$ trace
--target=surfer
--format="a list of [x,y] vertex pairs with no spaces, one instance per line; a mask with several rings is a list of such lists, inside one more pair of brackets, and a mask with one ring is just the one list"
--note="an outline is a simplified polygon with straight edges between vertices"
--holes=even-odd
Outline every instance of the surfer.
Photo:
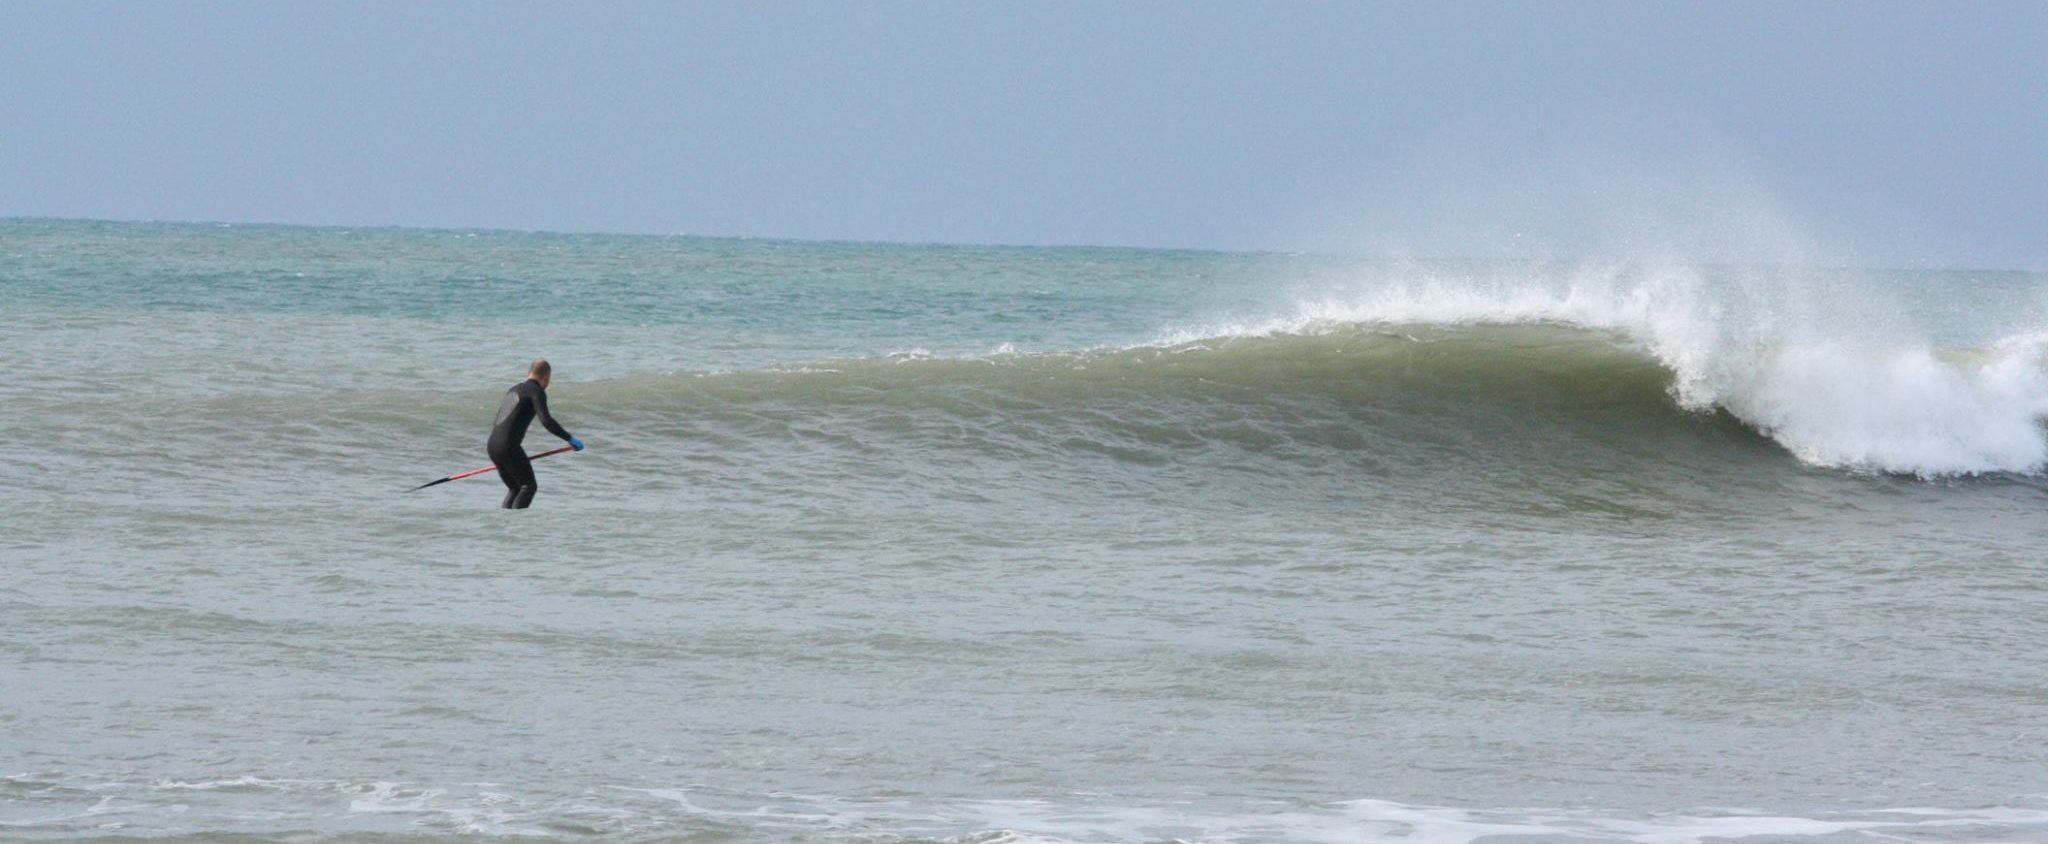
[[488,441],[487,451],[508,491],[502,503],[504,509],[523,509],[528,507],[537,489],[537,481],[530,462],[523,449],[522,440],[531,422],[537,417],[548,431],[564,440],[578,452],[586,446],[554,420],[548,410],[545,393],[551,376],[551,365],[544,359],[536,359],[529,368],[527,379],[508,389],[502,401]]

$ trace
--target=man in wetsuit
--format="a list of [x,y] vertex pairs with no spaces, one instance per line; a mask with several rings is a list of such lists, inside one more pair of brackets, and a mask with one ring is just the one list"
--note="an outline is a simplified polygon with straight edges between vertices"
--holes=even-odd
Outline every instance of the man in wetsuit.
[[537,359],[530,366],[527,380],[510,388],[501,403],[487,446],[488,453],[508,491],[501,506],[506,509],[523,509],[528,507],[537,489],[537,482],[530,462],[523,449],[522,440],[531,422],[537,417],[548,431],[568,442],[577,452],[586,448],[581,440],[569,434],[549,413],[545,393],[551,374],[551,365],[544,359]]

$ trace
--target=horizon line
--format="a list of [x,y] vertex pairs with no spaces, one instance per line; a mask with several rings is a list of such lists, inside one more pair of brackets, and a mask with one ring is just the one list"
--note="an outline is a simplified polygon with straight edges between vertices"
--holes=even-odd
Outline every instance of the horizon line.
[[[1581,256],[1572,258],[1496,255],[1396,255],[1309,249],[1292,250],[1273,248],[1241,249],[1186,246],[1153,246],[1095,243],[1042,243],[917,240],[895,241],[873,239],[645,231],[629,232],[588,229],[519,228],[503,226],[471,226],[281,222],[187,219],[77,217],[0,214],[0,222],[27,222],[198,227],[237,227],[341,231],[386,231],[529,235],[573,237],[680,238],[696,240],[848,246],[1012,250],[1082,250],[1111,252],[1188,253],[1224,256],[1301,258],[1425,263],[1480,262],[1554,264],[1629,264],[1666,262],[1640,256]],[[1805,266],[1710,258],[1687,259],[1680,265],[1704,268],[1733,267],[1880,272],[1918,271],[1960,273],[1987,273],[2048,276],[2048,270],[2019,268],[1824,264]]]

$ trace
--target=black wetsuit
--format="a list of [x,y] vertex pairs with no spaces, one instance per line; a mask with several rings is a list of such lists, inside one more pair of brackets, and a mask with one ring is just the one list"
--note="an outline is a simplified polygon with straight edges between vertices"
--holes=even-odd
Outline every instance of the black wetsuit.
[[530,378],[508,389],[501,404],[487,446],[488,453],[508,491],[502,505],[506,509],[522,509],[528,506],[538,486],[530,462],[523,449],[523,438],[532,421],[537,417],[548,431],[568,442],[572,436],[549,414],[544,388],[536,381]]

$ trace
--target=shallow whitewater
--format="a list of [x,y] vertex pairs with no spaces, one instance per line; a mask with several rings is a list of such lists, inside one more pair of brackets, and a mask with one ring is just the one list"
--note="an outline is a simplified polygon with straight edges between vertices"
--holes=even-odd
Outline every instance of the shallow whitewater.
[[[233,228],[0,221],[0,355],[36,376],[0,383],[0,425],[32,435],[0,473],[0,839],[389,840],[498,837],[775,841],[2048,841],[2038,724],[2048,720],[2039,342],[2048,285],[2025,275],[1376,262],[1108,250],[1017,250],[476,233]],[[554,409],[592,450],[543,462],[536,510],[501,514],[488,481],[402,490],[477,463],[496,396],[535,353],[555,359]]]
[[[1543,809],[1464,809],[1363,800],[1300,806],[1275,800],[1229,812],[1206,800],[1188,799],[1153,806],[1121,806],[1084,793],[1058,803],[1039,800],[988,800],[929,803],[903,799],[852,800],[784,794],[741,797],[704,789],[607,787],[577,795],[538,799],[509,792],[495,782],[421,789],[388,782],[267,781],[248,777],[214,782],[103,783],[69,786],[12,779],[1,784],[42,804],[43,817],[25,821],[0,820],[0,829],[52,832],[68,828],[105,832],[124,830],[123,819],[167,793],[181,801],[180,824],[153,833],[275,837],[274,816],[253,807],[280,793],[322,796],[328,811],[306,817],[291,837],[320,837],[326,824],[398,839],[439,835],[528,838],[601,837],[640,840],[750,839],[1017,842],[1151,841],[1298,842],[1418,841],[1451,844],[1491,841],[1638,842],[1642,844],[1704,844],[1733,841],[1943,841],[2048,833],[2048,811],[2022,809],[1952,810],[1904,808],[1808,819],[1720,809],[1706,814],[1606,817],[1582,811]],[[64,815],[65,801],[85,809]]]

